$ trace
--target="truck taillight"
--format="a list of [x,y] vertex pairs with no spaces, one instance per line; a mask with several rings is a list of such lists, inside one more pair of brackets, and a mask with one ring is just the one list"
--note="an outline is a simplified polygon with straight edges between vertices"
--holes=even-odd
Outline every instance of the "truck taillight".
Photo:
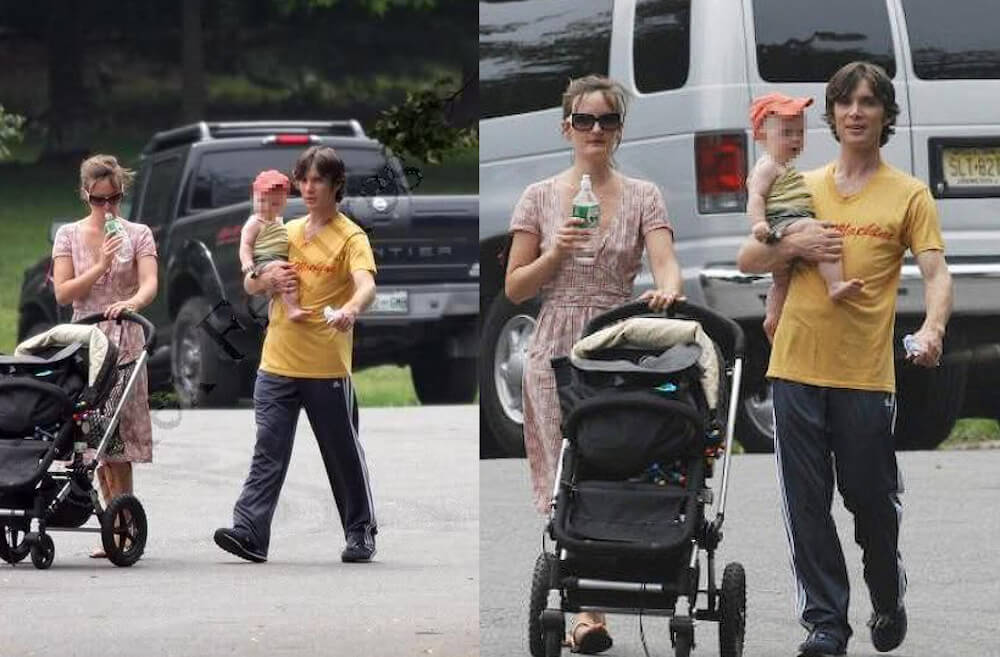
[[745,212],[746,204],[745,182],[747,173],[747,151],[745,134],[741,132],[695,135],[695,146],[698,205],[699,213],[706,214]]

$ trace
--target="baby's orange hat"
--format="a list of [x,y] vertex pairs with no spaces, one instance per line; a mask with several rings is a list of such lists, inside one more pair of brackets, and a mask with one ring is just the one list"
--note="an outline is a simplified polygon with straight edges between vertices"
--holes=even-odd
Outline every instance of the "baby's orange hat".
[[761,131],[766,118],[771,115],[790,117],[801,114],[806,107],[810,106],[813,102],[812,97],[792,97],[779,93],[769,93],[753,100],[750,107],[750,119],[755,139],[760,139],[764,135]]
[[289,178],[281,172],[274,169],[269,169],[258,174],[253,183],[252,188],[254,192],[267,192],[275,188],[280,188],[288,192],[290,185]]

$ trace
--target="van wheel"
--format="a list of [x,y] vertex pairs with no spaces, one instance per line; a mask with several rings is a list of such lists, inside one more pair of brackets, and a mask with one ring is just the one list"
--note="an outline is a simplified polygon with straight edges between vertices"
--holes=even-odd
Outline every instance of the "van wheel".
[[920,367],[904,362],[898,362],[896,371],[897,391],[897,412],[894,436],[897,450],[913,450],[934,449],[948,437],[957,419],[964,400],[968,371],[968,363],[947,363],[932,369]]
[[765,381],[755,390],[744,389],[742,398],[738,402],[737,420],[735,437],[740,443],[745,451],[749,453],[768,453],[774,451],[773,394],[770,382]]
[[233,407],[238,400],[240,380],[235,363],[199,324],[211,313],[212,307],[204,297],[196,296],[184,302],[175,320],[171,349],[171,369],[174,387],[182,408],[203,407]]
[[481,431],[488,431],[496,446],[507,456],[525,456],[523,432],[522,376],[529,340],[535,329],[537,315],[539,311],[538,303],[533,300],[517,306],[500,293],[493,301],[482,325],[479,364],[481,423]]

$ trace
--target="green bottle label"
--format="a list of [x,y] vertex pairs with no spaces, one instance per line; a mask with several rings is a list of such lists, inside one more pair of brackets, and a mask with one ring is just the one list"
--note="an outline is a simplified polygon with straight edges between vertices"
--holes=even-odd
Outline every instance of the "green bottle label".
[[599,204],[588,205],[582,204],[580,205],[574,204],[572,210],[572,216],[576,218],[582,219],[584,223],[579,227],[584,228],[593,228],[598,225],[600,216],[600,208]]

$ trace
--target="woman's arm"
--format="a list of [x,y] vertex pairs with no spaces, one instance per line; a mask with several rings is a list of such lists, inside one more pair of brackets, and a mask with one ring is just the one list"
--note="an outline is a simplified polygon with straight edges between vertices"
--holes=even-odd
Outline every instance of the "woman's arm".
[[76,275],[71,256],[58,256],[53,259],[53,278],[54,294],[58,305],[67,305],[88,296],[95,282],[112,267],[113,257],[117,252],[123,240],[121,235],[108,235],[103,242],[97,262],[87,270]]
[[116,318],[124,310],[137,312],[150,305],[156,296],[158,287],[158,267],[157,258],[152,255],[146,255],[138,259],[138,269],[139,287],[136,293],[127,299],[111,304],[106,311],[106,316],[112,319]]
[[682,298],[683,284],[682,273],[673,248],[673,240],[671,231],[666,228],[660,228],[649,231],[646,235],[644,240],[656,286],[655,290],[648,290],[640,296],[640,300],[647,300],[652,311],[660,311],[670,306],[677,298]]

